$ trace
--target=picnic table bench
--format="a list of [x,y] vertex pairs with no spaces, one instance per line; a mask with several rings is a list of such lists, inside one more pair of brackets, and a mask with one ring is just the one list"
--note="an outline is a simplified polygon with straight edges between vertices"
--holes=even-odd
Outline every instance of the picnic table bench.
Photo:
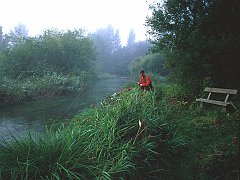
[[[227,108],[230,106],[234,107],[236,110],[236,108],[231,101],[228,101],[230,95],[235,95],[237,94],[237,90],[233,89],[214,88],[207,87],[203,90],[206,92],[208,92],[208,94],[207,98],[200,98],[196,99],[196,101],[201,102],[201,106],[203,106],[203,103],[205,103],[217,105],[222,106],[224,111],[227,111]],[[223,100],[218,100],[210,99],[212,94],[215,93],[216,93],[225,95],[225,99]]]

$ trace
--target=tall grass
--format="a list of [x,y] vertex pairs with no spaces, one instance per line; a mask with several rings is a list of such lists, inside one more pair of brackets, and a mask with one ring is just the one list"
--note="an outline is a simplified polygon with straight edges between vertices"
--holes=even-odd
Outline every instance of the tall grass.
[[50,97],[54,96],[68,93],[79,90],[85,86],[87,79],[85,73],[83,72],[82,74],[77,76],[75,75],[65,75],[56,73],[48,74],[45,75],[41,77],[33,76],[28,78],[20,79],[14,79],[6,77],[2,78],[0,81],[0,102],[17,102],[23,100],[40,98],[41,97]]
[[238,138],[239,106],[235,112],[229,113],[223,113],[214,108],[210,109],[200,109],[197,103],[187,101],[177,86],[166,87],[156,86],[154,92],[140,92],[135,88],[126,90],[108,97],[97,107],[89,109],[76,116],[72,119],[49,128],[46,134],[38,137],[28,137],[24,139],[15,139],[14,142],[2,144],[0,148],[0,178],[5,179],[177,179],[219,179],[223,178],[232,179],[239,177],[238,166],[238,142],[232,142],[232,138]]
[[[240,110],[239,101],[234,102],[238,108],[225,114],[220,107],[212,105],[207,106],[205,103],[204,108],[200,108],[199,104],[187,96],[189,95],[181,87],[174,85],[169,86],[159,87],[155,88],[158,93],[156,98],[160,100],[157,106],[161,108],[162,117],[165,118],[168,123],[168,127],[176,131],[180,131],[186,138],[188,144],[187,148],[188,150],[184,160],[179,167],[177,171],[172,174],[172,179],[240,179],[238,168],[239,164],[239,124]],[[171,179],[169,176],[167,179]]]
[[105,179],[118,179],[162,177],[179,163],[186,144],[184,137],[178,132],[168,130],[165,120],[159,115],[160,109],[155,106],[155,95],[151,93],[143,93],[135,90],[120,93],[108,98],[98,107],[90,110],[77,116],[69,122],[63,123],[59,128],[53,127],[43,136],[35,138],[30,136],[25,139],[18,139],[14,142],[1,145],[0,162],[0,177],[4,179]]

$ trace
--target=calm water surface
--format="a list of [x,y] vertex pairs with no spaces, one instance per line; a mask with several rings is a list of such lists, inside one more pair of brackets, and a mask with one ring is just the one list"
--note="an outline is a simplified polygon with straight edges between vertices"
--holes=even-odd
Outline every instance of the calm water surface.
[[106,96],[111,95],[115,92],[123,89],[126,84],[131,80],[127,78],[119,78],[117,79],[110,79],[93,82],[81,93],[73,94],[65,96],[42,100],[35,101],[23,102],[16,104],[4,106],[0,106],[0,141],[4,140],[8,141],[15,137],[23,137],[27,135],[29,131],[36,133],[43,133],[45,130],[47,124],[51,124],[56,118],[64,116],[73,116],[79,112],[89,107],[94,104],[99,104]]

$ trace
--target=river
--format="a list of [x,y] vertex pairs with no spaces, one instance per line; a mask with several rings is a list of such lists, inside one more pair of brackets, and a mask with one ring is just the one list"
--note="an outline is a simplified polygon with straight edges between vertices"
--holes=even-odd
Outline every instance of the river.
[[72,117],[76,114],[93,105],[97,105],[109,95],[111,95],[115,92],[123,89],[124,87],[131,80],[128,78],[118,78],[114,79],[110,79],[102,80],[90,83],[89,85],[83,92],[49,99],[45,99],[36,101],[31,101],[23,102],[15,104],[11,104],[3,106],[0,106],[0,141],[9,141],[13,139],[13,137],[20,138],[25,137],[31,130],[31,133],[44,133],[47,125],[48,125],[54,122],[56,118],[61,117]]

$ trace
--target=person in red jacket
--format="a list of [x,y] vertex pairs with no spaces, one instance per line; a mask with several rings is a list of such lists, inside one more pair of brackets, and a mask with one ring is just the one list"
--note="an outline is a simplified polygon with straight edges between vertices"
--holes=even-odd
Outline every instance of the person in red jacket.
[[153,90],[152,85],[152,83],[148,75],[145,75],[145,74],[144,70],[141,70],[140,73],[140,81],[138,83],[139,87],[140,85],[141,90],[145,90],[150,91],[151,89],[151,91]]

